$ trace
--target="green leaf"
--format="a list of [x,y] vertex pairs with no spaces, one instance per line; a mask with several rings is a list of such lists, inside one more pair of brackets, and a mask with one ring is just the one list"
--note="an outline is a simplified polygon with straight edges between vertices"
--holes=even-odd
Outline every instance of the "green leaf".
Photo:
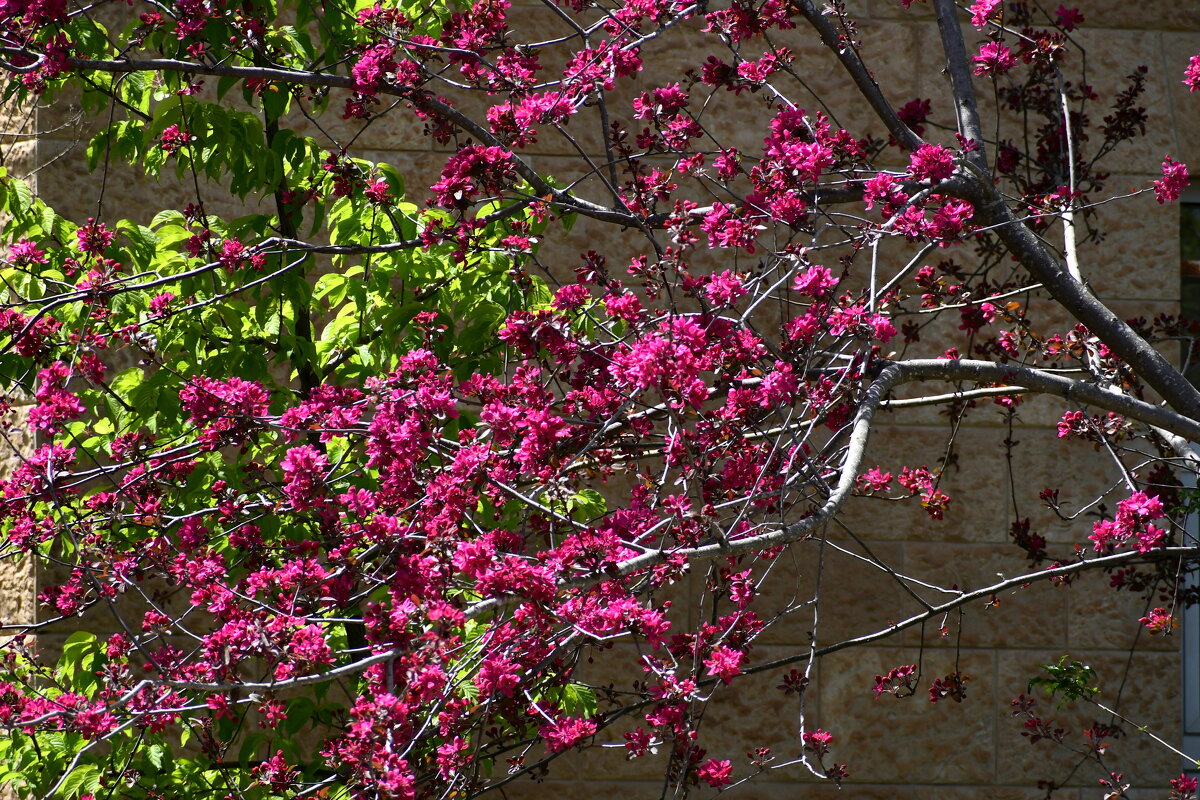
[[1035,677],[1029,681],[1027,691],[1032,692],[1035,687],[1042,687],[1050,697],[1062,696],[1058,707],[1063,708],[1068,702],[1084,699],[1089,699],[1100,692],[1099,688],[1091,685],[1096,677],[1095,671],[1087,665],[1064,654],[1055,664],[1038,666],[1048,674],[1044,677]]
[[16,216],[22,216],[32,208],[33,202],[33,197],[32,192],[29,186],[25,181],[18,179],[11,179],[10,186],[12,193],[9,203],[9,210]]
[[146,758],[150,765],[156,770],[163,771],[165,766],[169,764],[171,760],[171,753],[168,747],[161,743],[155,743],[147,747],[145,752]]
[[582,521],[588,521],[603,516],[607,510],[606,500],[598,491],[591,489],[585,489],[569,498],[567,505],[573,517]]
[[65,798],[71,798],[88,793],[94,792],[101,786],[101,771],[98,766],[91,764],[83,764],[78,766],[66,777],[59,789],[58,795]]
[[393,197],[398,200],[402,199],[405,195],[405,183],[399,172],[391,165],[380,161],[375,167],[388,183],[390,191]]
[[597,697],[591,688],[583,684],[569,683],[562,687],[562,694],[561,705],[567,714],[579,716],[586,718],[594,716],[597,710]]

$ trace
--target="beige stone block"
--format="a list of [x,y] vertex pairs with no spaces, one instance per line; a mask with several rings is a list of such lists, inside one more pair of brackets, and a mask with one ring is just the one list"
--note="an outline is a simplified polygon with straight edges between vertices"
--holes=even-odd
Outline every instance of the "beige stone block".
[[35,618],[35,592],[34,573],[30,558],[14,551],[0,560],[0,622],[5,628],[5,633],[14,633],[7,628],[33,622]]
[[935,23],[936,18],[932,4],[925,0],[915,0],[906,9],[899,0],[867,0],[866,7],[870,17],[875,20],[895,20],[909,22],[923,21],[924,22]]
[[[781,764],[800,757],[802,751],[799,735],[802,712],[807,720],[807,731],[819,725],[815,721],[824,672],[820,666],[811,672],[813,681],[801,700],[796,694],[787,695],[778,688],[793,667],[803,674],[806,663],[802,661],[738,677],[729,686],[719,685],[714,688],[700,728],[699,745],[708,749],[708,758],[727,759],[733,763],[736,778],[756,772],[750,763],[750,755],[755,748],[768,746],[776,763]],[[747,671],[753,671],[755,667],[798,655],[796,648],[757,647],[752,651]],[[811,774],[802,766],[795,765],[774,770],[762,778],[772,781],[811,779]],[[841,763],[847,759],[835,741],[831,759]]]
[[[1190,91],[1182,82],[1190,58],[1200,53],[1200,36],[1194,33],[1162,33],[1161,59],[1158,68],[1164,77],[1170,106],[1172,129],[1176,135],[1171,156],[1188,164],[1200,164],[1200,126],[1195,123],[1200,110],[1200,95]],[[1179,4],[1184,7],[1192,8],[1191,4]],[[1193,188],[1197,184],[1193,177]]]
[[[1031,431],[1020,436],[1020,443],[1013,451],[1012,473],[1005,482],[1015,498],[1020,517],[1030,519],[1032,528],[1051,543],[1051,552],[1061,552],[1061,546],[1078,544],[1090,550],[1091,544],[1087,539],[1096,520],[1094,503],[1099,500],[1113,510],[1116,502],[1128,494],[1118,471],[1107,452],[1088,442],[1054,439],[1055,434],[1048,431]],[[1061,517],[1040,502],[1039,493],[1045,488],[1058,489]]]
[[1073,4],[1084,14],[1083,29],[1100,28],[1194,31],[1200,30],[1200,9],[1190,3],[1177,3],[1170,0],[1153,0],[1142,9],[1142,13],[1131,14],[1129,5],[1113,0],[1090,0]]
[[[997,778],[1000,783],[1029,785],[1033,780],[1044,779],[1065,785],[1095,787],[1102,774],[1093,762],[1075,770],[1081,758],[1075,751],[1084,744],[1083,731],[1096,722],[1109,723],[1110,716],[1091,704],[1078,702],[1061,709],[1039,689],[1034,690],[1041,716],[1068,730],[1064,740],[1071,750],[1040,742],[1032,747],[1020,733],[1024,720],[1012,717],[1009,700],[1027,692],[1029,679],[1044,673],[1037,665],[1054,663],[1063,655],[1062,651],[1008,651],[998,652],[997,745],[1004,749],[1005,757],[998,760]],[[1179,742],[1183,703],[1179,693],[1179,661],[1176,653],[1127,652],[1072,651],[1069,656],[1094,668],[1101,691],[1096,699],[1110,707],[1124,696],[1117,709],[1138,725],[1145,725],[1167,742]],[[1179,772],[1179,757],[1127,724],[1124,735],[1113,742],[1105,761],[1109,769],[1124,773],[1135,787],[1161,787]]]
[[[989,712],[996,702],[994,654],[989,651],[963,651],[956,657],[953,652],[925,652],[921,683],[916,695],[899,700],[889,696],[873,699],[874,677],[902,664],[917,662],[918,652],[885,647],[868,647],[839,652],[825,658],[822,663],[820,690],[820,717],[810,723],[834,734],[833,755],[839,762],[845,761],[854,779],[875,783],[968,784],[990,784],[994,778],[997,757],[995,731]],[[927,690],[931,681],[952,671],[956,668],[970,678],[962,704],[946,697],[935,704],[929,703]]]
[[1136,646],[1139,650],[1163,651],[1179,656],[1183,636],[1178,629],[1171,636],[1151,635],[1139,621],[1151,608],[1172,606],[1171,599],[1156,593],[1148,601],[1143,594],[1124,590],[1118,591],[1110,587],[1110,574],[1103,571],[1094,571],[1077,577],[1066,594],[1069,606],[1068,619],[1068,644],[1070,648],[1091,650],[1110,649],[1126,651]]
[[[1100,242],[1080,240],[1079,255],[1081,272],[1097,296],[1106,300],[1146,299],[1174,301],[1179,297],[1179,238],[1180,224],[1178,206],[1158,204],[1152,193],[1148,193],[1097,208],[1094,223],[1104,235]],[[1150,178],[1115,174],[1107,183],[1112,191],[1120,192],[1151,186]]]
[[[350,93],[343,90],[331,90],[326,108],[317,114],[308,101],[299,101],[305,111],[295,107],[281,126],[295,131],[298,136],[310,136],[322,147],[336,152],[342,148],[348,148],[351,156],[357,148],[423,152],[432,148],[432,139],[424,134],[426,123],[415,115],[407,103],[394,97],[380,95],[378,104],[372,107],[372,117],[366,120],[342,118],[343,108]],[[230,92],[230,96],[236,95],[241,104],[240,92],[236,89]]]
[[[908,498],[906,490],[894,488],[889,497],[905,497],[895,501],[875,497],[856,500],[844,507],[840,520],[862,538],[981,542],[1005,541],[1008,527],[1006,488],[998,478],[1002,455],[1000,431],[975,428],[960,428],[955,436],[953,451],[959,454],[943,472],[939,489],[950,497],[949,509],[942,520],[932,519],[916,498]],[[863,465],[866,470],[876,466],[898,477],[903,466],[938,469],[947,453],[951,430],[948,425],[937,427],[899,425],[887,426],[879,425],[870,438]]]
[[[831,525],[828,542],[815,539],[798,543],[761,568],[763,573],[759,583],[760,594],[750,609],[770,624],[758,641],[805,648],[811,640],[815,625],[817,646],[826,646],[851,638],[874,633],[915,612],[915,601],[899,577],[908,574],[902,544],[888,541],[857,543]],[[906,631],[889,638],[889,642],[915,642],[915,631]]]
[[523,777],[503,786],[504,795],[515,800],[560,800],[565,797],[574,800],[608,800],[613,797],[640,798],[658,797],[663,791],[663,781],[623,781],[611,776],[609,780],[582,781],[550,780],[539,782]]
[[[37,168],[41,165],[37,158],[38,148],[38,142],[33,139],[24,139],[19,141],[6,141],[0,144],[0,165],[7,169],[10,176],[24,180],[33,191],[37,191]],[[0,219],[5,224],[11,220],[11,215],[6,212]]]
[[[1099,101],[1091,107],[1092,125],[1100,125],[1103,115],[1109,111],[1116,96],[1129,83],[1125,78],[1138,66],[1152,60],[1152,55],[1162,51],[1162,37],[1157,31],[1123,31],[1090,29],[1086,26],[1071,35],[1086,52],[1086,80],[1100,95]],[[1153,68],[1147,78],[1145,90],[1137,102],[1147,111],[1146,134],[1122,145],[1098,167],[1101,171],[1111,171],[1118,168],[1122,172],[1138,172],[1158,175],[1163,156],[1173,149],[1172,122],[1168,97],[1168,82],[1181,80],[1183,76],[1167,75]],[[1072,54],[1071,60],[1065,67],[1069,74],[1078,75],[1083,63]],[[1092,148],[1099,146],[1100,134],[1094,130]]]
[[424,208],[427,200],[431,195],[428,188],[438,181],[447,157],[445,153],[408,151],[394,151],[366,148],[352,151],[350,155],[375,163],[385,163],[395,168],[404,180],[405,188],[405,200]]
[[[1031,800],[1044,797],[1044,790],[1036,786],[1034,781],[1030,780],[1025,785],[1009,787],[993,785],[971,786],[922,786],[904,787],[908,792],[905,796],[918,800],[929,797],[939,800]],[[1081,800],[1092,796],[1076,789],[1069,788],[1056,791],[1053,796],[1056,800]]]
[[15,100],[0,103],[0,142],[5,150],[14,143],[28,139],[38,133],[36,106],[31,102],[22,102]]
[[[938,628],[944,617],[934,617],[926,627],[926,642],[948,648],[960,644],[964,647],[1061,647],[1067,644],[1068,592],[1043,580],[1003,591],[959,607],[945,616],[946,633],[939,637]],[[1029,565],[1022,551],[1013,544],[969,544],[908,541],[905,545],[905,572],[912,577],[945,590],[971,592],[1038,570]],[[914,585],[913,589],[931,605],[943,604],[953,599],[955,594]]]
[[[815,32],[801,20],[793,33],[799,46],[794,70],[803,79],[803,85],[785,91],[795,104],[812,112],[827,109],[836,123],[857,137],[870,136],[887,139],[886,128],[861,95],[835,55],[821,44]],[[859,24],[860,54],[863,62],[879,84],[884,95],[894,106],[899,107],[918,96],[925,97],[929,92],[922,83],[926,68],[923,62],[928,32],[924,27],[893,22],[881,23],[871,21]]]
[[906,793],[911,787],[871,785],[857,782],[852,775],[839,787],[829,782],[806,781],[802,782],[781,782],[751,781],[727,790],[730,797],[735,797],[739,800],[783,800],[790,798],[802,797],[806,800],[831,800],[835,798],[861,800],[892,800],[912,796]]
[[[753,773],[747,753],[760,746],[769,746],[779,763],[797,756],[795,724],[801,706],[795,696],[785,696],[777,687],[793,665],[802,670],[804,664],[794,664],[736,677],[729,686],[705,683],[701,690],[702,697],[692,705],[699,732],[698,746],[708,749],[708,758],[730,759],[739,778]],[[617,777],[623,780],[662,780],[670,755],[670,744],[658,747],[657,752],[630,760],[624,747],[624,733],[646,725],[644,718],[650,707],[616,721],[597,736],[597,744],[570,758],[564,765],[566,769],[577,768],[579,777],[589,781]],[[633,680],[655,682],[653,674],[645,672],[636,658],[621,658],[620,665],[610,662],[603,669],[620,676],[616,684],[617,691],[628,691]],[[795,648],[759,646],[752,650],[748,670],[795,655]],[[778,780],[796,776],[773,773],[761,777],[766,780]],[[806,698],[810,706],[816,703],[816,691],[810,691]],[[618,646],[615,651],[626,650],[633,656],[633,648]],[[553,770],[556,776],[563,775],[557,762]],[[702,667],[698,679],[707,680]]]

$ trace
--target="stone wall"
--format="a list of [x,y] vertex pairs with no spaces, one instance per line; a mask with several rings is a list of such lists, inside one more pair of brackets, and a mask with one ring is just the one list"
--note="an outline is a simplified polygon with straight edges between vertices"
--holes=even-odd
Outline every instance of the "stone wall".
[[[840,796],[859,799],[1038,797],[1034,783],[1043,778],[1071,785],[1055,798],[1099,797],[1092,772],[1071,774],[1072,760],[1028,744],[1008,709],[1010,699],[1023,691],[1036,666],[1068,652],[1096,668],[1109,703],[1124,695],[1129,713],[1170,742],[1180,741],[1179,638],[1150,641],[1139,633],[1140,602],[1105,590],[1106,577],[1093,574],[1069,589],[1040,585],[968,607],[945,639],[932,627],[827,657],[819,665],[806,707],[810,728],[827,720],[836,737],[834,757],[849,764],[851,779]],[[920,508],[855,500],[822,553],[817,543],[800,543],[781,558],[763,591],[762,614],[810,595],[823,562],[820,628],[823,641],[836,633],[863,634],[920,610],[919,600],[868,562],[875,557],[906,574],[970,589],[1026,568],[1008,537],[1014,499],[1036,528],[1056,544],[1084,541],[1087,523],[1063,524],[1038,505],[1037,491],[1073,475],[1081,498],[1114,485],[1105,457],[1086,445],[1045,446],[1062,407],[1043,399],[1023,405],[1011,469],[1001,444],[1008,434],[999,412],[976,413],[958,434],[959,463],[948,470],[943,488],[954,500],[946,520],[932,523]],[[1114,193],[1149,184],[1164,153],[1200,165],[1200,102],[1179,83],[1188,57],[1200,50],[1200,3],[1155,0],[1138,5],[1096,0],[1079,3],[1088,23],[1078,37],[1086,49],[1089,82],[1107,91],[1140,62],[1150,66],[1148,135],[1109,159]],[[1123,317],[1175,312],[1179,292],[1177,211],[1145,196],[1100,210],[1109,237],[1080,251],[1086,278]],[[4,162],[11,170],[34,174],[39,194],[62,213],[82,219],[97,213],[101,183],[82,168],[84,142],[72,133],[87,126],[66,103],[38,111],[36,139],[26,117],[4,144]],[[731,758],[739,775],[748,773],[747,749],[768,744],[780,763],[798,757],[798,705],[776,690],[781,671],[769,671],[722,690],[703,726],[712,757]],[[903,76],[893,102],[927,96],[944,109],[949,102],[930,11],[918,2],[907,12],[894,0],[860,0],[865,57],[878,76]],[[546,783],[519,782],[506,787],[508,798],[651,798],[662,794],[661,758],[626,762],[618,745],[560,762]],[[362,156],[396,164],[411,188],[430,185],[446,156],[421,133],[421,124],[394,115],[367,129],[356,145]],[[948,422],[933,409],[884,417],[867,459],[884,467],[937,462],[943,454]],[[882,132],[814,36],[803,28],[791,38],[802,74],[833,109],[851,109],[839,122],[857,134]],[[964,703],[871,697],[872,676],[921,657],[927,681],[958,668],[971,677]],[[104,187],[104,215],[143,219],[155,209],[190,201],[192,188],[133,181],[126,170],[113,168]],[[1148,790],[1135,797],[1165,796],[1165,780],[1178,772],[1178,759],[1143,736],[1119,742],[1111,766]],[[776,770],[734,791],[742,798],[834,797],[838,791],[796,767]],[[7,623],[32,620],[36,580],[29,568],[6,562],[0,563],[0,612]],[[808,646],[812,615],[799,612],[772,628],[755,652],[756,664],[793,656]],[[574,240],[543,251],[546,262],[573,264],[582,245],[604,253],[628,250],[623,232],[580,221]],[[637,91],[703,62],[704,53],[652,46]],[[534,150],[536,168],[568,179],[578,167],[569,142],[548,135]],[[532,0],[515,0],[514,27],[535,36],[545,21],[545,8]],[[764,132],[756,125],[744,125],[722,132],[728,141],[753,152]],[[610,679],[626,686],[643,675],[628,651],[624,668],[612,667]],[[205,200],[218,213],[233,208],[212,185]],[[596,128],[571,125],[593,152]],[[6,431],[11,442],[23,448],[26,435],[17,423]],[[719,101],[753,108],[755,99],[725,95]],[[914,594],[931,601],[937,594],[917,587]]]

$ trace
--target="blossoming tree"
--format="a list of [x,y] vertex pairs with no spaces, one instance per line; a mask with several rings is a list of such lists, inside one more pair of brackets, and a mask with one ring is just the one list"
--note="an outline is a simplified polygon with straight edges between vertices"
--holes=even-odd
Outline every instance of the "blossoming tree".
[[[137,218],[65,219],[12,174],[0,179],[5,216],[0,355],[8,432],[26,427],[38,437],[1,485],[5,555],[43,563],[42,620],[9,628],[0,689],[0,769],[14,790],[31,797],[465,797],[500,788],[606,736],[635,760],[659,754],[669,792],[712,791],[781,767],[839,782],[853,769],[837,760],[837,713],[812,727],[801,712],[793,753],[754,752],[745,764],[708,756],[698,721],[750,671],[774,670],[802,706],[814,663],[835,650],[883,640],[1015,587],[1119,568],[1123,586],[1155,600],[1142,624],[1162,634],[1189,601],[1200,545],[1186,534],[1200,438],[1200,395],[1162,350],[1191,329],[1179,318],[1124,322],[1083,281],[1077,243],[1095,235],[1094,206],[1114,199],[1101,159],[1144,131],[1143,70],[1118,87],[1080,84],[1071,32],[1086,21],[1077,9],[929,0],[949,82],[942,97],[892,105],[904,85],[880,87],[846,4],[798,1],[576,0],[512,9],[507,2],[147,2],[122,15],[64,0],[5,0],[0,12],[11,103],[52,103],[72,95],[104,121],[87,147],[91,169],[122,161],[189,186],[211,179],[250,203],[244,216],[218,217],[200,201]],[[869,456],[872,425],[883,411],[942,405],[953,420],[998,411],[1010,425],[1033,394],[1057,398],[1060,439],[1087,439],[1125,478],[1107,497],[1073,497],[1079,545],[1058,551],[1026,523],[1012,528],[1026,571],[973,592],[946,586],[941,599],[859,638],[827,638],[820,626],[820,585],[776,616],[759,614],[755,599],[786,548],[815,565],[847,501],[859,495],[920,504],[934,521],[955,513],[937,464],[875,465]],[[437,181],[421,186],[355,149],[359,133],[412,116],[442,153]],[[873,117],[864,130],[846,130],[807,86],[798,60],[824,57]],[[884,676],[862,675],[864,693],[962,698],[964,674],[923,681],[917,664],[898,664]],[[755,663],[755,641],[787,612],[812,617],[811,644],[782,662]],[[1090,701],[1089,668],[1065,658],[1034,680],[1065,701]],[[601,688],[588,675],[616,643],[628,643],[640,670],[625,686]],[[1163,153],[1162,178],[1136,190],[1172,203],[1188,184],[1187,167]],[[1030,694],[1014,701],[1029,737],[1063,742]],[[550,138],[578,154],[569,176],[539,167],[536,152]],[[689,65],[650,81],[643,54],[663,45]],[[1097,746],[1084,753],[1114,798],[1126,789]],[[591,235],[619,229],[625,252],[595,252]],[[1041,500],[1066,516],[1068,486],[1046,488]],[[1176,78],[1200,89],[1200,55]],[[37,637],[75,629],[57,654]],[[877,560],[880,581],[916,581]],[[1174,796],[1191,798],[1196,783],[1177,777]],[[1092,126],[1085,110],[1104,101],[1104,124]]]

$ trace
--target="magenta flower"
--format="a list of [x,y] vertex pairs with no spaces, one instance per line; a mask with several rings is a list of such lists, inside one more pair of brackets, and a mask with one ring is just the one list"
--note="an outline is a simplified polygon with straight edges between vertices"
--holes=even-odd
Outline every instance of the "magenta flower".
[[712,276],[705,288],[705,294],[709,302],[717,306],[726,306],[731,305],[740,297],[746,294],[741,278],[730,270],[726,270],[721,273]]
[[561,752],[579,743],[596,732],[597,727],[595,722],[589,719],[562,717],[539,727],[539,734],[545,742],[548,749],[554,753]]
[[1185,77],[1182,82],[1188,87],[1190,92],[1197,91],[1200,87],[1200,54],[1192,56],[1189,60],[1189,63],[1185,71]]
[[1152,610],[1145,616],[1138,620],[1149,630],[1151,634],[1162,635],[1168,635],[1178,624],[1176,619],[1167,609],[1159,607]]
[[43,264],[48,263],[45,253],[38,247],[36,243],[26,238],[23,238],[9,247],[9,253],[14,265],[25,266],[36,263]]
[[1154,182],[1154,192],[1157,200],[1161,204],[1178,200],[1182,193],[1190,183],[1187,165],[1181,162],[1175,161],[1168,155],[1162,163],[1162,179]]
[[712,788],[719,788],[731,784],[733,771],[732,765],[729,760],[720,760],[710,759],[696,769],[696,776]]
[[733,678],[742,672],[741,665],[745,659],[745,653],[722,645],[715,647],[710,655],[704,662],[710,676],[719,677],[726,684],[731,683]]
[[828,754],[833,738],[832,734],[818,728],[817,730],[805,732],[803,738],[804,749],[813,752],[819,760]]
[[1076,8],[1068,8],[1061,4],[1056,11],[1056,20],[1060,26],[1069,32],[1073,30],[1084,22],[1084,15]]
[[93,218],[89,218],[86,224],[76,231],[77,242],[80,251],[86,254],[101,255],[114,239],[115,233],[107,229],[104,223],[98,223]]
[[1002,0],[978,0],[971,6],[972,16],[972,23],[977,29],[981,29],[985,27],[990,19],[995,16],[997,11],[1002,6]]
[[947,179],[952,175],[954,170],[953,153],[940,145],[926,144],[917,149],[911,156],[910,167],[910,172],[916,179],[936,182]]
[[975,66],[974,75],[991,75],[1002,74],[1012,68],[1016,64],[1016,59],[1010,48],[1000,42],[991,41],[984,44],[980,49],[979,54],[974,57]]

